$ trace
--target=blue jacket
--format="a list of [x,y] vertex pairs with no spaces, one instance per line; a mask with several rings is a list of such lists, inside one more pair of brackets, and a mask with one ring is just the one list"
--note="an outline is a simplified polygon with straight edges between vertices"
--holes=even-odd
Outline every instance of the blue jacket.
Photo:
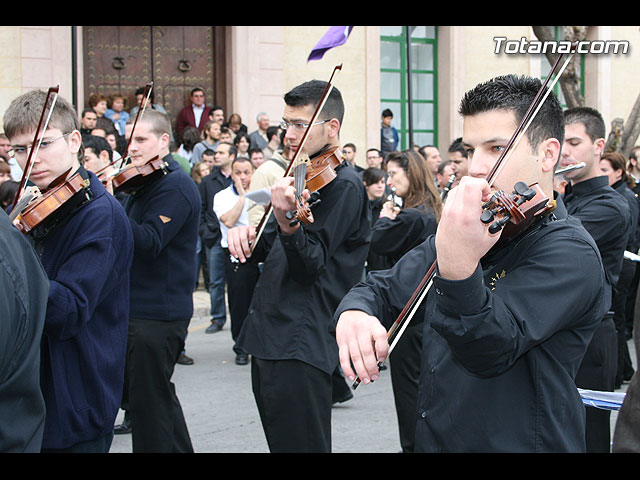
[[195,182],[184,172],[169,154],[163,159],[167,164],[168,173],[148,183],[124,200],[125,209],[129,217],[134,237],[135,251],[131,277],[131,317],[170,321],[190,319],[193,314],[193,293],[196,275],[196,251],[201,201]]
[[129,279],[133,247],[132,233],[125,212],[117,200],[107,192],[96,176],[88,172],[93,199],[78,208],[44,238],[41,244],[41,260],[50,280],[50,288],[42,344],[41,382],[47,410],[43,444],[43,448],[64,448],[80,442],[95,439],[111,431],[121,402],[128,324],[129,296]]

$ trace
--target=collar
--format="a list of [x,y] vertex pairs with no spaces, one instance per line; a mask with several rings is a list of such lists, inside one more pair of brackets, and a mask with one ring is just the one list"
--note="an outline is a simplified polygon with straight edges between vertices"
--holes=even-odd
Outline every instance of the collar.
[[587,180],[580,182],[576,184],[569,184],[570,188],[568,193],[573,194],[577,196],[581,196],[602,188],[603,187],[608,186],[608,176],[598,176]]

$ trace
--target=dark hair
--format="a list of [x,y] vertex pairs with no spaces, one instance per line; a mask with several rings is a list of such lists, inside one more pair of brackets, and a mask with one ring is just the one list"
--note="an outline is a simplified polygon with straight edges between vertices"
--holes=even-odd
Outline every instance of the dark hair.
[[198,129],[194,127],[189,126],[184,129],[181,135],[181,139],[185,150],[189,152],[193,151],[193,147],[201,141],[201,135]]
[[270,141],[272,136],[277,135],[279,139],[280,127],[278,126],[270,126],[267,128],[266,135],[268,140]]
[[14,200],[19,188],[20,183],[16,181],[12,180],[8,180],[0,184],[0,207],[5,208],[11,204]]
[[619,152],[607,152],[601,155],[600,160],[607,160],[610,164],[613,170],[618,171],[619,169],[622,173],[621,180],[625,181],[628,185],[631,188],[635,187],[635,183],[630,175],[627,174],[626,165],[627,162],[623,154]]
[[[514,112],[516,122],[520,123],[529,108],[542,85],[539,79],[511,74],[494,78],[478,85],[464,95],[459,108],[459,113],[463,116],[469,116],[500,109],[504,109]],[[526,135],[532,150],[536,150],[540,143],[548,138],[556,138],[562,144],[564,137],[564,125],[562,117],[562,109],[556,95],[552,92],[544,102],[527,131]]]
[[462,143],[462,138],[460,137],[453,141],[449,147],[448,152],[449,153],[459,152],[464,158],[468,158],[468,153],[466,149],[464,147]]
[[222,145],[228,145],[229,147],[228,154],[231,156],[237,157],[237,150],[236,146],[231,143],[227,142],[219,142],[221,143],[217,146]]
[[82,140],[85,151],[90,147],[97,156],[103,151],[107,151],[110,162],[113,157],[113,153],[112,149],[110,145],[105,138],[94,135],[85,135]]
[[[295,87],[283,96],[286,104],[291,107],[304,107],[310,105],[316,108],[327,86],[327,82],[319,80],[311,80]],[[344,114],[344,103],[340,91],[335,87],[333,87],[317,120],[327,120],[335,118],[339,121],[340,125],[342,125]]]
[[381,116],[384,117],[393,117],[393,115],[392,111],[388,108],[384,110],[383,111]]
[[251,139],[247,133],[242,131],[238,132],[233,140],[233,144],[237,147],[237,146],[242,138],[245,138],[249,144],[249,146],[248,150],[252,149],[251,148]]
[[231,168],[233,168],[236,163],[241,162],[248,162],[251,166],[252,169],[254,169],[253,163],[252,163],[248,157],[243,156],[239,156],[234,158],[231,163]]
[[428,171],[424,159],[421,154],[411,148],[407,150],[390,152],[386,157],[385,161],[387,165],[391,162],[397,163],[405,172],[409,181],[409,188],[407,193],[403,200],[403,208],[421,207],[428,207],[434,212],[436,219],[440,219],[442,208],[442,204],[439,193],[434,185],[431,174]]
[[443,160],[439,165],[437,171],[438,174],[443,174],[445,167],[451,164],[451,160]]
[[263,150],[259,148],[255,147],[251,147],[253,148],[249,148],[247,152],[249,159],[253,153],[263,153]]
[[[143,95],[145,92],[145,88],[147,87],[140,87],[135,91],[135,95]],[[153,103],[154,98],[154,94],[153,90],[151,90],[149,96],[149,103]]]
[[207,148],[202,152],[201,157],[204,155],[211,155],[211,156],[215,155],[215,151],[211,149]]
[[362,171],[362,180],[366,186],[370,186],[377,183],[381,180],[385,178],[385,172],[381,169],[374,167],[370,167]]
[[606,133],[606,129],[604,121],[600,113],[596,110],[590,107],[576,107],[565,110],[564,114],[564,121],[565,125],[569,124],[580,123],[584,125],[587,134],[593,143],[600,138],[605,138]]

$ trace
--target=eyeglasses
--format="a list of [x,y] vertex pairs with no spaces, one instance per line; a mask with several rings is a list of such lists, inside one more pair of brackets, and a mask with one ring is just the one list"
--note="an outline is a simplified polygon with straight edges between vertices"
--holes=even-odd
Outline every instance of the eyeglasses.
[[[29,150],[34,146],[32,145],[28,146],[16,146],[9,150],[9,155],[17,159],[23,158],[27,157]],[[57,141],[71,134],[73,132],[69,132],[57,138],[49,140],[44,140],[40,143],[39,150],[44,151],[50,146]]]
[[[299,122],[289,123],[283,120],[278,124],[281,129],[286,131],[289,127],[293,127],[295,131],[301,132],[308,128],[310,124],[309,123]],[[314,126],[328,122],[330,120],[324,120],[313,123]]]

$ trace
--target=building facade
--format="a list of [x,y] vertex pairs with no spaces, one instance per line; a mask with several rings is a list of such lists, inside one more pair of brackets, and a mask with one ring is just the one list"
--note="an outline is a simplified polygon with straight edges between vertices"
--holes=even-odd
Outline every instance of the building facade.
[[[163,104],[173,118],[188,101],[188,92],[197,85],[205,89],[208,104],[222,106],[227,117],[232,113],[239,113],[250,132],[257,127],[256,117],[259,112],[267,112],[273,125],[279,122],[283,108],[283,94],[295,85],[310,79],[328,80],[335,66],[343,65],[333,81],[343,94],[347,109],[341,134],[342,143],[354,143],[358,147],[357,163],[364,165],[366,148],[380,147],[380,111],[389,107],[394,113],[393,125],[401,132],[401,148],[417,145],[434,144],[442,151],[462,132],[462,123],[457,113],[458,104],[464,92],[478,83],[498,75],[512,73],[542,77],[550,67],[542,55],[506,49],[496,53],[497,37],[512,45],[523,40],[536,40],[530,26],[355,26],[346,43],[327,52],[322,59],[308,62],[309,53],[329,27],[322,26],[4,26],[0,28],[0,117],[13,98],[30,89],[59,85],[61,95],[70,100],[81,112],[92,93],[121,93],[129,98],[129,107],[133,106],[135,89],[150,81],[154,82],[155,102]],[[640,56],[633,47],[639,45],[640,33],[637,26],[595,26],[589,28],[588,39],[594,41],[627,41],[631,45],[627,53],[583,55],[581,59],[581,80],[586,104],[600,110],[608,126],[615,117],[626,120],[640,91],[635,72],[640,71]]]

